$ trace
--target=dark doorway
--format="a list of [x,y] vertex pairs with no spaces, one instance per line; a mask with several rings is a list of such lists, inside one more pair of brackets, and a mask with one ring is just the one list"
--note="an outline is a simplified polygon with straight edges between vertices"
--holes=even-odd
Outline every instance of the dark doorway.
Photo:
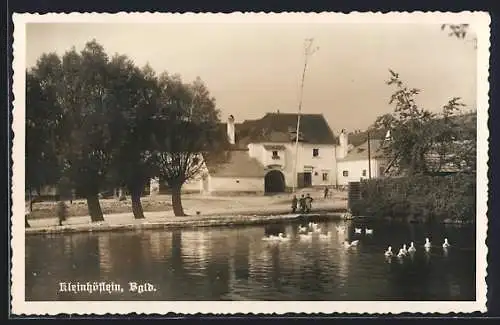
[[284,176],[281,171],[276,170],[272,170],[267,173],[265,177],[265,192],[268,193],[280,193],[285,191],[285,181]]
[[298,188],[303,188],[312,186],[312,173],[310,172],[306,172],[304,173],[298,173],[297,176],[298,184]]

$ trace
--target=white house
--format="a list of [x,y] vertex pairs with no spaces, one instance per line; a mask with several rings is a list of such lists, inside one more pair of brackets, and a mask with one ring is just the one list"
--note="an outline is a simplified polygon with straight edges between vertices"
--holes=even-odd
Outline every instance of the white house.
[[337,154],[337,173],[338,185],[348,185],[349,182],[355,182],[363,179],[383,177],[387,167],[388,161],[385,156],[382,147],[384,140],[374,139],[365,142],[358,146],[349,148],[348,145],[348,136],[345,132],[341,132],[339,139],[340,145]]
[[301,114],[298,145],[296,148],[296,134],[297,114],[277,113],[269,113],[259,120],[246,121],[236,126],[236,141],[247,147],[249,156],[259,161],[265,168],[264,186],[265,192],[281,192],[294,186],[300,188],[314,186],[336,185],[336,159],[335,155],[337,142],[328,124],[322,114]]
[[220,126],[227,129],[228,142],[233,146],[227,153],[227,158],[224,163],[209,160],[205,161],[206,169],[199,177],[184,186],[183,190],[193,190],[207,193],[230,192],[282,192],[291,187],[330,186],[337,184],[336,160],[337,140],[322,114],[302,114],[299,133],[299,142],[296,148],[296,134],[297,114],[279,113],[269,113],[257,120],[247,120],[241,123],[235,123],[234,117],[230,116],[227,123]]

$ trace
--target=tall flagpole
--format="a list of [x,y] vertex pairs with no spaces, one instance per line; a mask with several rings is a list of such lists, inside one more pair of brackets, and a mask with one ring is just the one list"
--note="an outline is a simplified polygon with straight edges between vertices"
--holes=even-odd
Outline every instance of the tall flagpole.
[[371,179],[371,144],[370,135],[370,131],[367,131],[367,136],[368,154],[368,178]]
[[307,67],[309,57],[317,51],[319,47],[312,48],[314,38],[310,38],[305,40],[305,59],[302,76],[301,83],[299,102],[297,124],[296,130],[295,151],[295,158],[293,176],[295,178],[295,182],[291,182],[293,183],[292,192],[294,193],[298,185],[297,165],[298,161],[298,148],[300,125],[303,94],[305,75]]

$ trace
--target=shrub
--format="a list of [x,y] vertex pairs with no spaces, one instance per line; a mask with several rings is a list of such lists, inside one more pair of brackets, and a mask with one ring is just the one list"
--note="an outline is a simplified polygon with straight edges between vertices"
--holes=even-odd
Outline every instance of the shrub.
[[396,178],[381,178],[362,181],[360,185],[361,197],[362,199],[351,204],[352,212],[356,215],[368,215],[376,217],[411,218],[435,219],[437,222],[446,219],[459,219],[463,221],[474,221],[476,205],[476,183],[475,174],[456,174],[445,176],[419,176]]

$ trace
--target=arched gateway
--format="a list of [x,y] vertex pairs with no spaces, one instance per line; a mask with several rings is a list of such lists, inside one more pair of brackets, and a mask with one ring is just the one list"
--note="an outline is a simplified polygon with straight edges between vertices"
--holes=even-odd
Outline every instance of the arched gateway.
[[270,170],[265,176],[265,193],[280,193],[285,191],[285,178],[282,172],[278,170]]

